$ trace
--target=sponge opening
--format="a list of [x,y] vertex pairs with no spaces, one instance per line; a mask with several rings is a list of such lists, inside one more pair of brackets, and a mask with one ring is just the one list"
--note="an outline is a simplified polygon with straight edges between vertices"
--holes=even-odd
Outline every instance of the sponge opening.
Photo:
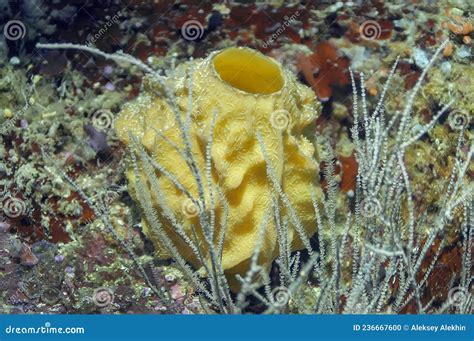
[[228,48],[216,55],[213,59],[214,67],[221,79],[233,87],[246,92],[254,94],[271,94],[279,91],[284,86],[284,81],[281,69],[279,65],[271,59],[256,51],[244,48]]

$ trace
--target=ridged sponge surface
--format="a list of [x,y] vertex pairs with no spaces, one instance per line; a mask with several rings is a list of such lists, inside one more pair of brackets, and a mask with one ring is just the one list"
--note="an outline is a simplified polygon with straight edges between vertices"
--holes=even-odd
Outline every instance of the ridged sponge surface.
[[[199,244],[206,256],[208,252],[196,210],[210,208],[210,187],[215,203],[216,221],[215,242],[220,231],[226,201],[228,205],[228,214],[225,221],[226,229],[222,260],[222,265],[231,283],[233,275],[245,273],[259,237],[259,227],[266,214],[270,212],[259,259],[262,265],[269,267],[279,252],[275,222],[273,218],[272,198],[276,198],[283,216],[288,213],[267,173],[267,164],[257,137],[258,132],[278,183],[294,208],[308,236],[314,235],[316,226],[310,191],[320,192],[318,186],[318,165],[314,158],[314,148],[303,132],[317,117],[319,108],[312,90],[297,82],[294,75],[284,69],[274,60],[248,48],[230,48],[210,54],[207,58],[182,64],[166,81],[167,87],[173,92],[183,123],[186,119],[186,111],[191,110],[189,134],[193,155],[204,183],[205,199],[198,208],[166,175],[156,171],[161,193],[152,193],[153,204],[163,225],[182,256],[198,268],[202,266],[185,241],[177,234],[173,225],[163,214],[159,201],[163,200],[184,227],[188,236],[194,240],[191,225],[196,228]],[[130,134],[136,137],[156,162],[167,170],[199,201],[197,181],[185,159],[174,147],[184,148],[182,132],[161,86],[149,77],[141,95],[133,102],[125,106],[115,123],[116,133],[125,144],[129,144]],[[205,155],[214,116],[215,120],[211,154],[211,187],[207,184]],[[146,234],[154,241],[160,257],[168,257],[151,225],[144,219],[143,224]],[[290,220],[287,237],[291,250],[302,249],[302,243]],[[136,197],[136,175],[131,169],[128,173],[130,192]],[[146,174],[141,170],[146,185]]]

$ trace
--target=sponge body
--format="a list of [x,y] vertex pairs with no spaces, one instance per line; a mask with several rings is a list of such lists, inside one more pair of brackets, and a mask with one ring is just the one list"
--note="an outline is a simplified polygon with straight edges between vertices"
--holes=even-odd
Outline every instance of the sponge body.
[[[225,208],[223,197],[228,204],[228,213],[225,221],[226,229],[222,258],[222,266],[228,276],[245,273],[258,240],[260,222],[270,213],[258,262],[269,268],[279,252],[275,222],[273,218],[272,201],[276,197],[282,215],[288,214],[268,176],[266,164],[257,136],[257,131],[262,138],[265,151],[281,188],[295,209],[309,238],[316,230],[311,192],[321,193],[318,187],[318,165],[314,158],[314,147],[303,133],[317,117],[320,108],[311,89],[299,83],[293,75],[274,60],[248,48],[230,48],[210,54],[207,58],[184,63],[165,82],[173,92],[184,123],[187,111],[191,109],[191,122],[189,132],[193,155],[204,183],[205,198],[198,207],[163,174],[156,173],[162,193],[151,193],[154,206],[165,229],[182,256],[198,268],[202,266],[196,256],[163,213],[161,202],[166,204],[184,227],[187,235],[194,238],[191,226],[196,227],[198,242],[204,254],[208,254],[198,215],[200,209],[209,209],[214,201],[216,217],[215,244],[221,229]],[[169,103],[165,100],[164,91],[158,83],[149,78],[145,80],[144,91],[135,101],[125,106],[115,123],[116,133],[126,145],[131,134],[136,137],[156,162],[169,171],[195,199],[199,201],[198,184],[183,156],[174,146],[184,149],[183,136]],[[211,186],[207,185],[205,156],[213,117],[215,117],[211,155]],[[292,250],[302,249],[302,243],[290,221],[286,239]],[[143,223],[145,232],[154,242],[160,257],[169,257],[145,219]],[[131,166],[128,176],[130,191],[136,198],[136,179]],[[146,175],[141,172],[146,185]]]

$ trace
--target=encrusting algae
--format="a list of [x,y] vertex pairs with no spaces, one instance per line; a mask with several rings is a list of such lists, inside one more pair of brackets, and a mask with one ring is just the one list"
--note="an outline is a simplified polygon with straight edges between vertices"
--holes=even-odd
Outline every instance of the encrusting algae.
[[[212,127],[214,127],[211,147],[212,185],[216,217],[215,243],[221,227],[225,202],[229,204],[222,260],[222,266],[231,285],[235,289],[234,274],[245,274],[259,238],[259,228],[266,215],[270,213],[258,262],[268,268],[277,256],[279,249],[275,224],[271,207],[277,192],[267,173],[267,160],[273,169],[280,186],[296,211],[307,236],[314,234],[316,228],[311,192],[321,195],[317,177],[319,168],[314,156],[314,148],[303,132],[315,120],[320,109],[312,90],[298,82],[293,74],[274,60],[248,48],[229,48],[210,54],[207,58],[191,61],[181,65],[166,80],[167,86],[173,91],[184,123],[191,102],[191,120],[189,130],[192,152],[204,183],[206,201],[210,201],[209,188],[206,182],[206,148]],[[197,181],[183,156],[175,147],[184,148],[182,131],[169,104],[163,95],[163,88],[149,76],[145,82],[144,90],[137,100],[125,106],[114,125],[120,139],[127,145],[131,145],[130,136],[136,137],[155,161],[175,177],[194,198],[199,198]],[[192,225],[196,227],[200,247],[206,249],[198,214],[201,209],[209,209],[210,202],[200,203],[197,208],[194,202],[166,176],[156,172],[162,193],[159,201],[152,191],[153,204],[157,212],[164,213],[158,202],[162,199],[182,224],[188,236],[193,239]],[[160,220],[181,255],[197,268],[202,266],[186,242],[178,235],[164,215],[160,215]],[[145,218],[142,222],[146,236],[153,240],[161,257],[169,257]],[[288,229],[288,243],[293,251],[304,247],[294,226]],[[132,195],[136,198],[136,176],[131,166],[127,175]],[[145,172],[141,170],[144,182],[150,191]],[[287,207],[280,202],[280,210],[287,213]],[[263,146],[257,140],[260,133]],[[188,92],[192,90],[192,102]],[[264,158],[263,147],[268,160]]]

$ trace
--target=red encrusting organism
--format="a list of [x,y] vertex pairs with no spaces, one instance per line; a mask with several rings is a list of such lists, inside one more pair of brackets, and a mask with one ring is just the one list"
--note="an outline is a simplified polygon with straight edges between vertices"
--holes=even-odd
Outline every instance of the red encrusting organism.
[[331,43],[327,42],[323,42],[316,46],[315,53],[309,56],[299,56],[297,63],[297,68],[303,75],[306,81],[311,87],[318,97],[320,101],[327,101],[332,96],[333,86],[337,85],[341,86],[349,84],[349,77],[347,71],[349,64],[349,59],[346,57],[341,55]]
[[[334,174],[340,177],[340,181],[339,186],[340,190],[346,193],[351,191],[355,191],[358,168],[357,160],[354,153],[349,156],[343,156],[341,155],[337,156],[337,160],[334,166]],[[327,179],[323,176],[320,181],[320,184],[325,193],[327,190]],[[320,162],[320,169],[324,169],[326,166],[326,162]]]

